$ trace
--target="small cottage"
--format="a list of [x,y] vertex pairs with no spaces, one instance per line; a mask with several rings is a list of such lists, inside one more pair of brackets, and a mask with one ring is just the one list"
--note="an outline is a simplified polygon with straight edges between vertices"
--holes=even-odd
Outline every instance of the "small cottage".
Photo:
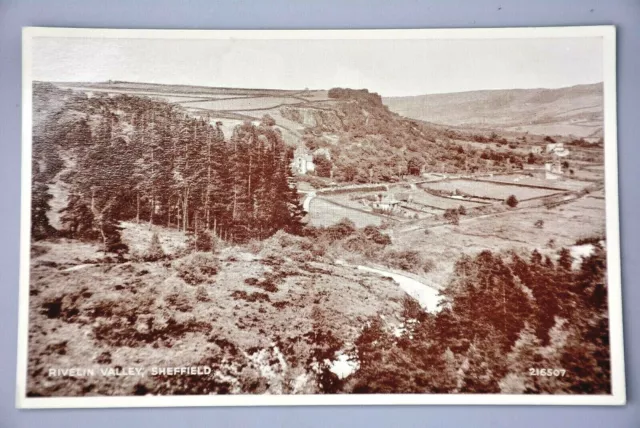
[[315,172],[315,165],[313,161],[313,155],[309,151],[302,147],[298,147],[294,152],[292,167],[293,171],[298,174],[303,175],[307,174],[309,172]]

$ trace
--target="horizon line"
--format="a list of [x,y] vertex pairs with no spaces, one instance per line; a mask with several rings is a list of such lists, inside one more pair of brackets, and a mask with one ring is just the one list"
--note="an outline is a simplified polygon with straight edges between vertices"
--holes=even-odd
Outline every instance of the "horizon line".
[[273,88],[259,88],[241,87],[219,86],[210,86],[194,84],[174,83],[160,83],[144,81],[115,80],[99,81],[69,81],[45,80],[33,79],[31,83],[36,82],[57,84],[141,84],[163,86],[177,86],[191,88],[220,89],[223,90],[241,90],[295,92],[314,91],[327,91],[334,88],[340,88],[358,90],[365,90],[379,95],[383,98],[404,98],[435,95],[460,94],[479,92],[518,90],[552,90],[565,89],[583,86],[604,85],[604,80],[587,83],[579,83],[567,86],[545,87],[522,87],[500,88],[486,88],[446,92],[437,92],[421,93],[410,95],[394,95],[386,96],[376,91],[366,88],[357,88],[346,86],[335,86],[331,88],[301,88],[295,89]]

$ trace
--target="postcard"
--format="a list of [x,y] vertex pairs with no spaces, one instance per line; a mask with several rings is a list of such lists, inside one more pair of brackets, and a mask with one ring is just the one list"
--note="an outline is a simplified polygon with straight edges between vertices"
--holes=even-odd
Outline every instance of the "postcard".
[[624,405],[625,401],[617,169],[615,28],[611,26],[425,30],[153,30],[25,28],[23,34],[23,157],[17,406],[23,408],[204,406],[458,404]]

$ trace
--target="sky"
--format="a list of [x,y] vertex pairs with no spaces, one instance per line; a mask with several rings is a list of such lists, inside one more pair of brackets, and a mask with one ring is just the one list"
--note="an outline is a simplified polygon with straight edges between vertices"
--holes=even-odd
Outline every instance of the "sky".
[[335,87],[366,88],[383,96],[403,96],[488,89],[553,88],[603,81],[603,44],[601,38],[563,38],[415,40],[210,40],[35,37],[33,42],[32,57],[32,79],[47,81],[90,82],[113,80],[155,83],[221,87],[289,89],[327,89]]

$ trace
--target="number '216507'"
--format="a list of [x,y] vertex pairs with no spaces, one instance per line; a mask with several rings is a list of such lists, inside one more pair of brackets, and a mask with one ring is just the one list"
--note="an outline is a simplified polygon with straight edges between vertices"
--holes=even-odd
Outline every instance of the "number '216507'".
[[567,370],[563,369],[539,368],[529,368],[529,375],[532,376],[565,376]]

